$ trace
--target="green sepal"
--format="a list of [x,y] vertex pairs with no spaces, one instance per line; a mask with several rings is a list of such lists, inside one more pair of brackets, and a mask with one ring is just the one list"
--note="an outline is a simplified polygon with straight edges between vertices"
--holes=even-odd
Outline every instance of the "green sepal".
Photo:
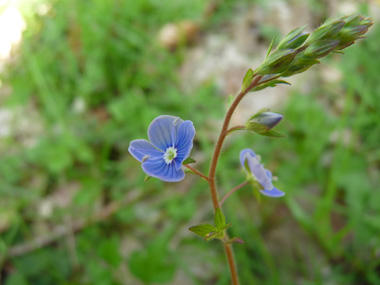
[[330,19],[325,22],[312,33],[306,42],[307,45],[311,45],[325,39],[335,39],[335,37],[343,27],[344,27],[345,23],[342,19],[337,18],[339,19],[332,18],[334,19]]
[[185,159],[182,164],[184,165],[187,164],[195,163],[196,162],[193,158],[189,157]]
[[340,41],[336,40],[322,40],[318,42],[311,45],[307,48],[304,50],[303,55],[307,58],[311,58],[315,59],[327,56],[330,52],[331,52],[339,45]]
[[308,33],[302,35],[303,32],[306,28],[306,24],[305,26],[297,28],[288,33],[280,43],[278,44],[277,49],[279,50],[289,48],[297,48],[299,47],[305,42],[309,35]]
[[152,178],[151,176],[147,175],[146,175],[144,179],[144,182],[146,182]]
[[188,173],[192,174],[197,175],[195,172],[188,168],[185,168],[184,171],[186,173]]
[[288,77],[305,71],[315,64],[317,64],[320,62],[316,59],[312,58],[307,58],[303,56],[303,53],[301,53],[297,55],[295,59],[286,71],[285,71],[280,75],[283,77]]
[[209,237],[210,235],[218,231],[213,225],[209,224],[200,224],[202,225],[198,225],[190,227],[189,230],[190,231],[194,233],[203,238]]
[[260,135],[274,138],[285,138],[286,136],[286,135],[275,130],[271,129],[272,130],[268,130],[268,131],[263,133],[259,133]]
[[239,237],[234,237],[230,239],[227,243],[228,244],[237,243],[242,244],[246,243]]
[[269,131],[269,128],[267,126],[254,122],[252,122],[248,121],[246,125],[246,129],[252,132],[260,134],[260,135]]
[[250,85],[252,82],[252,80],[254,76],[254,71],[250,68],[249,68],[246,73],[243,79],[242,86],[242,91],[246,90]]
[[[260,190],[264,190],[262,186],[256,181],[254,182],[256,183],[251,183],[253,189],[253,193],[255,197],[256,198],[258,203],[261,203],[261,197],[259,189]],[[256,184],[259,184],[259,187],[256,186]]]
[[260,84],[256,87],[251,90],[252,91],[258,91],[264,89],[268,87],[274,87],[278,85],[279,84],[283,84],[290,85],[292,84],[284,80],[273,80],[268,82],[267,82],[263,84]]
[[263,108],[261,109],[255,114],[248,119],[248,121],[256,117],[261,114],[261,113],[270,111],[270,109],[268,108]]
[[215,227],[219,230],[221,230],[225,225],[225,217],[219,207],[217,208],[216,209],[214,219]]
[[274,36],[271,42],[266,55],[266,59],[270,54],[271,52],[276,39],[276,36]]
[[298,53],[300,51],[293,49],[285,49],[283,50],[278,50],[269,55],[264,61],[260,67],[259,67],[257,72],[261,75],[272,74],[280,73],[286,70],[293,60]]

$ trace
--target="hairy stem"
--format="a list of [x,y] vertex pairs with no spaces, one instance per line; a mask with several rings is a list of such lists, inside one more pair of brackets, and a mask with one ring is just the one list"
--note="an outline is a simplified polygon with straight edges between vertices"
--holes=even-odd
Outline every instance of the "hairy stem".
[[235,263],[233,250],[231,244],[224,243],[224,246],[228,262],[230,268],[231,280],[233,285],[238,285],[239,283],[237,268]]
[[222,206],[226,199],[232,194],[241,188],[249,184],[249,182],[247,181],[244,182],[235,187],[226,194],[221,200],[219,204],[221,205],[219,206]]
[[262,77],[260,75],[255,77],[250,85],[247,89],[243,90],[238,94],[228,110],[226,114],[220,134],[217,142],[214,151],[210,166],[208,178],[209,184],[214,210],[219,207],[218,194],[217,194],[215,177],[217,165],[223,144],[226,137],[230,121],[235,110],[238,105],[243,98],[250,90],[256,86]]
[[184,166],[191,170],[193,172],[197,175],[206,180],[207,181],[210,179],[205,175],[196,169],[192,167],[187,164],[184,165]]
[[[216,186],[216,182],[215,178],[217,165],[223,144],[228,132],[227,132],[231,118],[236,108],[245,95],[253,88],[258,85],[258,83],[262,77],[261,75],[257,75],[252,81],[249,87],[239,93],[234,100],[231,105],[226,114],[220,134],[216,144],[212,158],[208,176],[208,180],[214,209],[215,212],[217,208],[220,208]],[[224,245],[230,270],[232,282],[233,285],[238,285],[239,283],[236,264],[234,258],[233,250],[231,245],[225,243]],[[228,238],[227,234],[226,236],[227,240]]]

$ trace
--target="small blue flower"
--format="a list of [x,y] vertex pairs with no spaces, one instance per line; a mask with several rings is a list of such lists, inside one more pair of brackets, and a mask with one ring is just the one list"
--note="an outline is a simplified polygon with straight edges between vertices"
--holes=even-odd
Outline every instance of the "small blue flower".
[[[261,184],[264,189],[259,191],[264,195],[271,197],[280,197],[286,194],[273,186],[272,181],[272,174],[270,170],[265,169],[263,165],[260,163],[258,158],[254,151],[250,149],[245,149],[240,152],[240,161],[243,168],[246,172],[248,176],[252,176]],[[247,170],[246,164],[249,168]]]
[[193,146],[193,139],[195,135],[195,129],[191,121],[184,121],[177,117],[166,115],[162,115],[153,120],[148,129],[148,137],[150,141],[142,139],[132,141],[128,149],[132,156],[142,163],[142,169],[150,176],[155,177],[167,182],[176,182],[184,179],[185,174],[182,168],[182,163],[189,155]]

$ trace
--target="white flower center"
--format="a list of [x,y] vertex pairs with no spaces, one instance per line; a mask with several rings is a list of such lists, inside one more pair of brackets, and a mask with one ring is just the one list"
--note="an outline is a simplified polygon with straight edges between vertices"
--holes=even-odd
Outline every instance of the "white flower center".
[[175,157],[177,157],[177,152],[176,148],[172,147],[168,147],[166,150],[166,151],[163,156],[166,164],[170,164]]

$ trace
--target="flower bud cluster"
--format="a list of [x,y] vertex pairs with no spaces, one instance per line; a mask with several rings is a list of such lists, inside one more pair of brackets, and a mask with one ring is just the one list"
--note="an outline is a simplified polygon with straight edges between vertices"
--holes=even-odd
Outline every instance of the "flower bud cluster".
[[347,16],[328,20],[325,22],[312,33],[304,32],[306,26],[295,29],[285,36],[283,40],[278,45],[276,50],[268,55],[260,67],[256,71],[259,75],[276,74],[279,76],[286,77],[303,72],[315,64],[319,63],[318,59],[326,56],[332,52],[338,52],[354,43],[364,35],[373,24],[372,20],[356,13],[355,15]]

